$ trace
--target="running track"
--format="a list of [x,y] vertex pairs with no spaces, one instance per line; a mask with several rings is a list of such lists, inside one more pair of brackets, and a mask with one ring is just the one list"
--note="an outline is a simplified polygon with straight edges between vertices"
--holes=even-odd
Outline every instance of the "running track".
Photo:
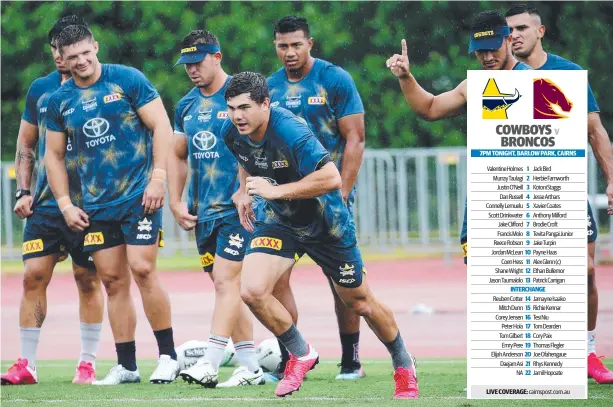
[[[440,259],[423,260],[369,262],[368,280],[374,293],[394,311],[408,349],[418,358],[445,357],[466,357],[466,270],[460,258],[448,269]],[[327,283],[320,270],[313,266],[300,266],[295,269],[292,282],[300,313],[298,326],[307,340],[311,342],[323,357],[340,358],[340,348],[332,297]],[[191,339],[207,340],[214,301],[213,287],[210,279],[201,272],[161,272],[162,281],[170,295],[176,345]],[[70,274],[57,274],[51,281],[48,291],[48,312],[42,331],[38,354],[38,359],[77,359],[80,347],[77,289]],[[1,356],[3,360],[16,358],[19,352],[18,313],[21,290],[21,275],[3,275],[1,293]],[[613,266],[600,266],[597,270],[597,283],[599,288],[600,310],[597,334],[597,349],[599,354],[613,357]],[[143,311],[137,287],[132,284],[138,319],[136,335],[138,358],[157,358],[157,346]],[[387,351],[362,321],[361,358],[387,357]],[[114,359],[116,354],[106,312],[98,358]],[[256,343],[273,336],[256,320],[254,326]],[[433,314],[412,314],[411,309],[418,304],[423,304],[436,310]]]

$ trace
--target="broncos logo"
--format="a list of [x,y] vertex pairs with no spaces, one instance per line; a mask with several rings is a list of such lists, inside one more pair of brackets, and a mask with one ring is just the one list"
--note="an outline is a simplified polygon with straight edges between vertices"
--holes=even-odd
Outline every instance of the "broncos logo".
[[552,81],[548,79],[534,79],[534,83],[533,87],[534,91],[534,102],[533,119],[556,119],[569,118],[565,115],[571,111],[573,104],[565,95],[561,89]]
[[491,77],[487,83],[482,95],[482,119],[508,119],[507,111],[514,103],[518,101],[521,96],[516,88],[514,94],[504,94],[500,92],[495,80]]

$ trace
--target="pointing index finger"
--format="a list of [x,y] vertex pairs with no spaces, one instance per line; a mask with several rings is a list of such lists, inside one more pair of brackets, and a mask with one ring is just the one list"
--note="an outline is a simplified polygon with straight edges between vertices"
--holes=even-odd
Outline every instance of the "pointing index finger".
[[408,54],[406,40],[404,39],[403,38],[401,42],[402,56],[404,57],[408,57]]

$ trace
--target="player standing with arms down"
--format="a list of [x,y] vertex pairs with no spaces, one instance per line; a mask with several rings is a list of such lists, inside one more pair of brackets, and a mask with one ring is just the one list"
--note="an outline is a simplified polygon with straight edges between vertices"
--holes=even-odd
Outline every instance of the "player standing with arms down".
[[[60,55],[56,45],[57,36],[66,26],[76,24],[86,26],[85,21],[75,15],[64,17],[56,22],[48,34],[49,44],[58,71],[34,80],[26,97],[26,107],[23,114],[18,135],[16,156],[17,200],[14,211],[21,219],[27,218],[25,229],[22,257],[25,265],[23,292],[20,308],[20,358],[1,378],[2,385],[34,384],[38,382],[35,359],[42,325],[46,315],[47,307],[46,289],[52,277],[55,265],[70,253],[72,260],[73,270],[79,293],[79,305],[81,340],[81,355],[73,383],[90,384],[95,380],[95,361],[100,337],[104,306],[99,277],[89,255],[83,252],[83,234],[71,231],[67,226],[49,187],[44,165],[47,103],[50,95],[71,77]],[[71,195],[75,201],[79,201],[80,191],[79,177],[76,171],[75,153],[69,142],[67,155],[68,177]],[[33,198],[29,190],[35,162],[35,151],[38,143],[39,166],[35,194]]]
[[[303,118],[324,147],[329,151],[333,161],[340,170],[342,181],[341,192],[352,217],[355,194],[355,184],[362,161],[365,141],[364,114],[363,104],[354,82],[349,74],[341,68],[321,59],[313,58],[310,54],[314,41],[310,34],[309,26],[305,17],[287,16],[278,21],[274,28],[275,46],[277,57],[284,66],[268,79],[272,106],[280,106]],[[329,282],[334,299],[342,349],[341,370],[335,379],[358,379],[365,376],[359,358],[359,341],[360,317],[352,310],[346,307],[334,289],[333,280],[328,276]],[[290,312],[296,324],[298,314],[294,298],[289,282],[292,270],[281,277],[275,289],[275,295]],[[276,381],[283,377],[283,371],[289,358],[287,350],[280,344],[282,355],[282,361],[276,371],[266,375]],[[298,258],[304,254],[299,252]]]
[[[580,66],[559,56],[545,52],[542,43],[542,39],[545,34],[545,28],[542,24],[540,14],[535,7],[527,5],[517,5],[506,12],[506,20],[511,29],[512,37],[512,51],[517,59],[538,70],[583,70]],[[598,293],[595,281],[595,257],[597,233],[597,225],[593,218],[591,207],[588,200],[588,350],[588,377],[595,379],[599,383],[613,383],[613,373],[603,363],[600,357],[596,356],[595,332],[598,312]],[[613,214],[613,151],[609,137],[600,119],[599,107],[588,83],[588,140],[607,182],[606,192],[608,199],[608,215]]]
[[[195,87],[179,101],[175,113],[174,146],[169,158],[169,180],[170,207],[176,220],[184,230],[195,230],[198,249],[203,269],[211,278],[215,287],[215,304],[211,329],[205,354],[196,364],[179,373],[185,380],[198,382],[206,387],[230,387],[259,384],[264,382],[263,372],[258,364],[253,337],[253,325],[250,312],[240,297],[240,281],[242,262],[251,235],[241,224],[232,198],[239,186],[237,161],[220,138],[221,126],[229,120],[224,93],[230,78],[221,66],[222,56],[218,38],[211,32],[203,30],[194,30],[183,39],[181,45],[181,56],[176,65],[185,64],[185,70]],[[240,365],[228,381],[217,385],[220,364],[231,335]],[[191,171],[188,203],[181,200],[187,177],[188,158]]]
[[[99,385],[140,382],[135,355],[135,336],[136,318],[134,305],[130,292],[130,269],[142,296],[143,306],[158,343],[159,355],[158,365],[149,380],[154,383],[169,383],[176,378],[179,368],[174,347],[169,300],[155,271],[158,244],[162,244],[162,207],[164,202],[167,155],[170,148],[172,129],[159,94],[139,70],[120,65],[101,64],[97,58],[98,45],[89,29],[70,25],[59,34],[57,46],[73,76],[49,100],[46,163],[50,185],[68,225],[72,230],[86,231],[84,246],[92,255],[107,292],[109,319],[116,344],[118,363],[103,380],[93,383]],[[68,182],[64,157],[67,137],[71,138],[77,153],[77,168],[82,181],[83,209],[75,206],[68,195]]]
[[363,265],[356,239],[354,222],[341,195],[341,176],[329,153],[321,144],[304,121],[283,108],[271,108],[266,80],[262,75],[250,72],[243,72],[233,77],[227,87],[225,94],[231,122],[225,123],[221,133],[227,146],[239,161],[240,193],[265,199],[265,205],[253,229],[254,214],[249,200],[240,198],[238,209],[243,226],[254,231],[244,262],[241,279],[241,297],[260,321],[280,340],[291,354],[282,379],[277,385],[275,395],[283,397],[299,390],[306,373],[318,363],[319,355],[303,338],[293,323],[290,313],[272,294],[275,285],[280,277],[294,266],[296,253],[307,253],[333,280],[335,289],[345,304],[364,318],[391,354],[394,370],[395,398],[418,398],[419,393],[414,361],[406,349],[391,311],[373,296],[363,276]]

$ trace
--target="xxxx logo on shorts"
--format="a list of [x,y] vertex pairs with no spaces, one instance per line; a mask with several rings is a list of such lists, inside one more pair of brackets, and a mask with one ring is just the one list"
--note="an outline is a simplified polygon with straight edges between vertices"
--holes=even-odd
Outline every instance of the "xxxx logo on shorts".
[[42,239],[36,239],[38,240],[33,240],[24,242],[22,248],[22,254],[27,254],[39,252],[43,251],[44,246],[43,243]]
[[214,262],[214,257],[208,252],[203,255],[200,256],[200,262],[202,267],[204,267],[212,265]]
[[463,243],[465,244],[462,244],[463,253],[463,257],[467,257],[468,248],[467,247],[467,243]]
[[276,250],[281,250],[282,246],[282,240],[274,238],[266,237],[257,237],[252,240],[251,244],[251,248],[268,248]]
[[89,233],[85,236],[84,241],[84,246],[97,245],[105,244],[104,243],[104,237],[102,233],[103,232],[92,232],[94,233]]

